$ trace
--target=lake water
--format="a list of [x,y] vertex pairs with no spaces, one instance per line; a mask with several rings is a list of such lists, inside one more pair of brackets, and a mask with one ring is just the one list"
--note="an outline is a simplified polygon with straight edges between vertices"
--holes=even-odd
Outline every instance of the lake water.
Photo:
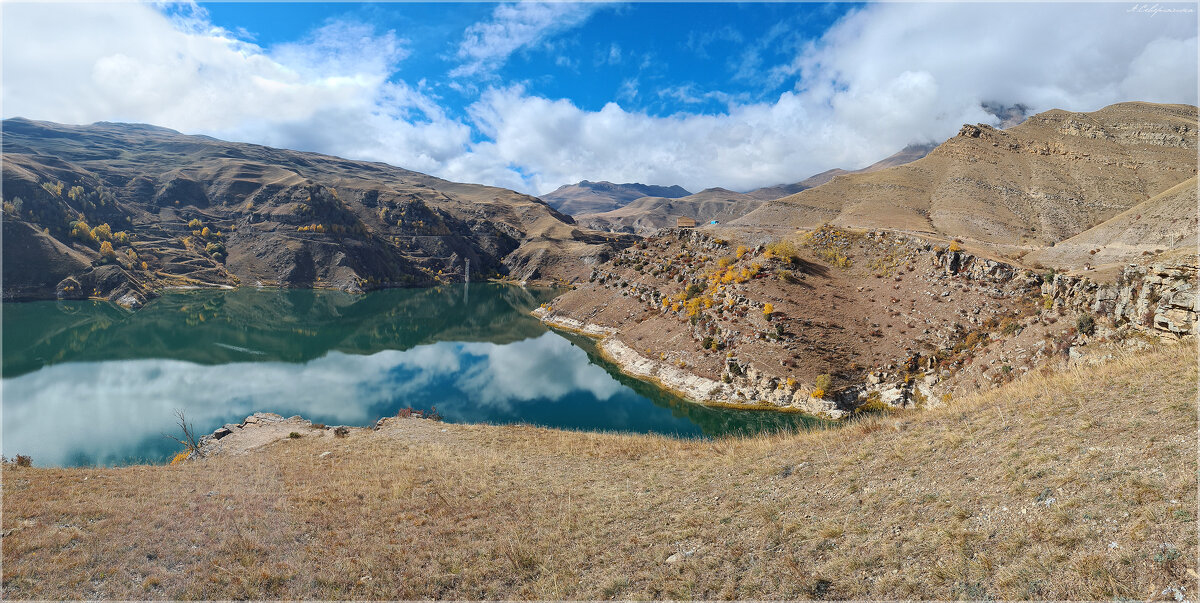
[[29,454],[37,466],[107,465],[166,461],[181,447],[162,434],[177,434],[174,411],[181,408],[201,435],[260,410],[333,425],[367,426],[404,408],[435,409],[448,422],[524,423],[568,429],[656,433],[687,437],[711,437],[805,427],[812,419],[794,414],[709,408],[687,403],[648,384],[623,376],[599,357],[588,339],[551,331],[528,313],[554,294],[495,284],[466,284],[429,289],[397,289],[354,295],[335,291],[242,289],[171,292],[133,312],[98,301],[5,303],[3,307],[3,455]]

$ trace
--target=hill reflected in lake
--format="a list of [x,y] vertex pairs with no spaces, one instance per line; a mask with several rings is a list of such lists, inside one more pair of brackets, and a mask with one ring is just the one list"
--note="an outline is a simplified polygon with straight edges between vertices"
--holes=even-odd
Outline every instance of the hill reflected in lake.
[[40,465],[103,465],[167,460],[179,447],[161,434],[175,431],[174,410],[183,409],[202,434],[261,410],[330,424],[369,425],[404,408],[437,409],[447,422],[527,423],[569,429],[658,433],[686,437],[719,436],[804,427],[812,420],[797,415],[704,408],[621,374],[600,358],[589,340],[550,331],[528,313],[552,292],[488,284],[417,290],[388,290],[358,296],[328,291],[280,290],[189,291],[168,294],[134,313],[99,302],[39,302],[4,305],[4,455],[29,454]]

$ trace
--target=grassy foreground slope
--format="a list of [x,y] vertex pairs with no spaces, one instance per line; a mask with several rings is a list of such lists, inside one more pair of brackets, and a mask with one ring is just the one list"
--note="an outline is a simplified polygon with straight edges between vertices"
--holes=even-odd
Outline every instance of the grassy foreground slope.
[[1116,359],[1103,365],[1028,375],[1006,386],[938,409],[870,418],[834,431],[711,442],[393,419],[376,431],[354,431],[344,439],[307,436],[273,443],[255,452],[172,466],[99,470],[9,468],[4,471],[3,581],[5,598],[678,598],[953,598],[1052,599],[1171,598],[1176,588],[1194,596],[1197,539],[1196,352],[1180,344]]

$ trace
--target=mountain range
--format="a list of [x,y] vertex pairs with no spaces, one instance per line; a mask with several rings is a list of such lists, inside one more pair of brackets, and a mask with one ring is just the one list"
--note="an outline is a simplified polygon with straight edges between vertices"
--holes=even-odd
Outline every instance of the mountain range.
[[739,231],[787,233],[823,225],[897,231],[964,242],[1031,263],[1073,269],[1115,265],[1196,245],[1196,106],[1130,102],[1085,114],[1051,109],[1006,129],[971,124],[937,147],[913,146],[859,171],[829,170],[800,182],[741,193],[715,187],[691,195],[682,187],[583,181],[545,196],[562,209],[621,207],[570,217],[538,198],[495,187],[452,182],[389,165],[187,135],[155,126],[107,123],[73,126],[17,118],[3,121],[4,299],[95,296],[140,303],[161,287],[253,284],[359,290],[396,286],[421,286],[468,277],[498,277],[547,281],[576,279],[636,239],[625,233],[647,234],[689,217]]
[[465,278],[468,262],[471,277],[509,276],[521,280],[570,278],[584,270],[584,262],[593,261],[628,243],[615,235],[587,231],[537,198],[494,187],[452,182],[393,166],[187,135],[155,126],[107,123],[75,126],[19,119],[3,121],[4,256],[4,299],[99,296],[139,303],[159,287],[252,284],[361,290],[380,287],[425,285]]
[[[1193,106],[1133,102],[1117,104],[1086,114],[1053,109],[1030,117],[1019,125],[1002,131],[986,125],[965,125],[958,134],[912,163],[867,173],[837,175],[823,185],[768,202],[735,222],[738,227],[811,228],[827,222],[842,227],[891,229],[944,237],[956,237],[1007,252],[1026,253],[1069,239],[1167,191],[1196,176],[1196,137],[1197,109]],[[1182,209],[1178,199],[1187,197],[1186,186],[1169,199],[1156,200],[1151,205]],[[1175,225],[1163,222],[1152,228],[1172,230]],[[1122,229],[1116,226],[1104,232],[1116,232]]]
[[574,214],[581,225],[600,230],[641,234],[648,234],[658,229],[675,225],[677,217],[691,218],[702,224],[713,221],[726,222],[738,218],[760,207],[763,202],[783,197],[824,184],[838,175],[872,172],[918,160],[935,147],[931,144],[908,145],[896,153],[867,167],[851,171],[836,168],[819,173],[799,182],[765,187],[741,193],[721,188],[711,188],[692,195],[673,197],[664,195],[643,197],[624,203],[621,207],[603,212]]
[[616,184],[605,181],[593,182],[585,180],[573,185],[564,185],[553,191],[539,196],[544,201],[553,208],[568,215],[573,215],[604,212],[620,208],[639,198],[648,197],[676,198],[688,196],[690,192],[678,185],[667,186],[649,185],[637,183]]

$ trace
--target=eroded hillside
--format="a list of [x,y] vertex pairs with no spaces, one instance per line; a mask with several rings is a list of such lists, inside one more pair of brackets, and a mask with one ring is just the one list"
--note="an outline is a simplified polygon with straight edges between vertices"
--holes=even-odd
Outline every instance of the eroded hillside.
[[1128,269],[1118,283],[1107,286],[1053,272],[1028,270],[963,248],[959,241],[936,241],[884,231],[855,231],[826,227],[777,239],[752,242],[720,239],[732,231],[667,230],[623,251],[594,270],[589,280],[536,311],[546,323],[602,337],[600,348],[627,373],[655,381],[699,403],[796,409],[836,417],[855,410],[929,405],[1010,380],[1058,358],[1102,358],[1108,348],[1146,336],[1176,338],[1195,332],[1195,257],[1180,258],[1170,266]]
[[104,123],[87,126],[69,126],[17,119],[4,121],[4,255],[5,299],[101,296],[137,305],[156,287],[251,284],[337,288],[352,291],[381,287],[423,285],[451,279],[462,280],[468,259],[474,278],[507,275],[523,280],[571,278],[624,242],[612,235],[583,230],[536,198],[497,188],[450,182],[388,165],[216,140],[149,126]]
[[966,125],[960,133],[915,162],[875,172],[835,176],[829,183],[769,203],[736,222],[742,226],[812,228],[826,222],[845,227],[890,229],[963,239],[1013,253],[1036,250],[1078,234],[1195,176],[1197,111],[1195,106],[1124,102],[1088,114],[1051,110],[1031,117],[1023,123],[1003,131],[984,125]]

